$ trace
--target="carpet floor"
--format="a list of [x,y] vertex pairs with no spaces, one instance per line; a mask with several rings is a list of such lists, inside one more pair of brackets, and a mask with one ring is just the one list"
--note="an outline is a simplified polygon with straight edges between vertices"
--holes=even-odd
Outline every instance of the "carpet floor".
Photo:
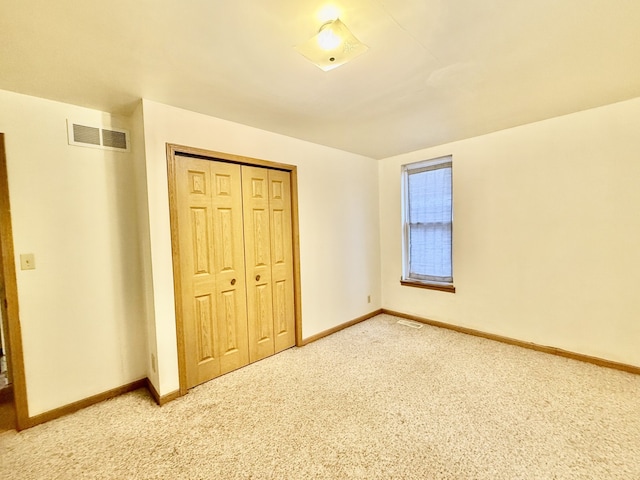
[[417,329],[397,324],[397,317],[381,315],[302,348],[294,348],[192,389],[188,395],[159,408],[142,389],[19,433],[13,431],[0,434],[0,478],[25,479],[485,479],[640,479],[640,376],[557,357],[429,326]]

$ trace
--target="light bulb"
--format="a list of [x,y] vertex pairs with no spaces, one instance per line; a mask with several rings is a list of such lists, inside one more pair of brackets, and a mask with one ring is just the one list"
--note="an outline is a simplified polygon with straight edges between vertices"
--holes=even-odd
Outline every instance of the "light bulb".
[[343,41],[341,37],[336,33],[332,27],[332,23],[328,23],[317,35],[317,40],[318,44],[322,49],[326,51],[330,51],[336,49]]

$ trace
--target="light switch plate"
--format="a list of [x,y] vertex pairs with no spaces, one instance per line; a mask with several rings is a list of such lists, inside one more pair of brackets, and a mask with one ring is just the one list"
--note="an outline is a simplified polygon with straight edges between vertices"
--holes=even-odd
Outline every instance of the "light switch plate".
[[28,270],[35,269],[35,261],[34,254],[30,253],[32,254],[20,254],[21,269],[24,270]]

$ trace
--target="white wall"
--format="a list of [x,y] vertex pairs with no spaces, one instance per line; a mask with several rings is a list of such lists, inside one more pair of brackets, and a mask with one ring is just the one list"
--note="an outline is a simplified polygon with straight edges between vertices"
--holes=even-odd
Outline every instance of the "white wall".
[[[146,337],[142,298],[135,181],[131,154],[71,146],[67,144],[66,119],[129,128],[135,127],[126,119],[117,119],[101,112],[0,90],[0,129],[5,135],[18,288],[29,412],[32,416],[146,377]],[[23,253],[35,253],[36,270],[20,271],[19,257]]]
[[[173,143],[294,165],[298,167],[303,336],[308,337],[380,308],[380,273],[377,174],[377,163],[372,159],[145,100],[143,104],[152,274],[155,319],[156,345],[160,383],[154,384],[162,396],[178,389],[177,355],[166,163],[166,143]],[[367,303],[368,294],[372,294],[372,304]]]
[[[132,129],[131,142],[135,149],[132,153],[134,158],[135,170],[136,191],[139,244],[139,249],[141,260],[141,269],[140,274],[144,308],[144,320],[146,327],[146,334],[147,344],[145,350],[145,360],[147,364],[147,377],[155,387],[159,384],[159,380],[156,356],[156,340],[153,280],[151,258],[151,251],[147,181],[146,158],[144,128],[143,103],[141,99],[132,115],[131,122],[136,127]],[[153,351],[154,361],[150,358]]]
[[[536,343],[640,366],[640,213],[640,98],[628,101],[386,159],[379,164],[383,303],[385,308]],[[400,286],[401,265],[400,168],[402,164],[448,155],[453,154],[454,222],[454,282],[457,290],[454,294]]]

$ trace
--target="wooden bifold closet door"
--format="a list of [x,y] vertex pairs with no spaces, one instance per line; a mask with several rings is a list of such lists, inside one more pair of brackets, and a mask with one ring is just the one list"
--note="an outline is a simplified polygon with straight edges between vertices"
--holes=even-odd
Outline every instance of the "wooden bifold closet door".
[[295,345],[291,197],[290,174],[284,171],[180,156],[177,160],[176,182],[181,291],[181,317],[183,323],[187,389]]

